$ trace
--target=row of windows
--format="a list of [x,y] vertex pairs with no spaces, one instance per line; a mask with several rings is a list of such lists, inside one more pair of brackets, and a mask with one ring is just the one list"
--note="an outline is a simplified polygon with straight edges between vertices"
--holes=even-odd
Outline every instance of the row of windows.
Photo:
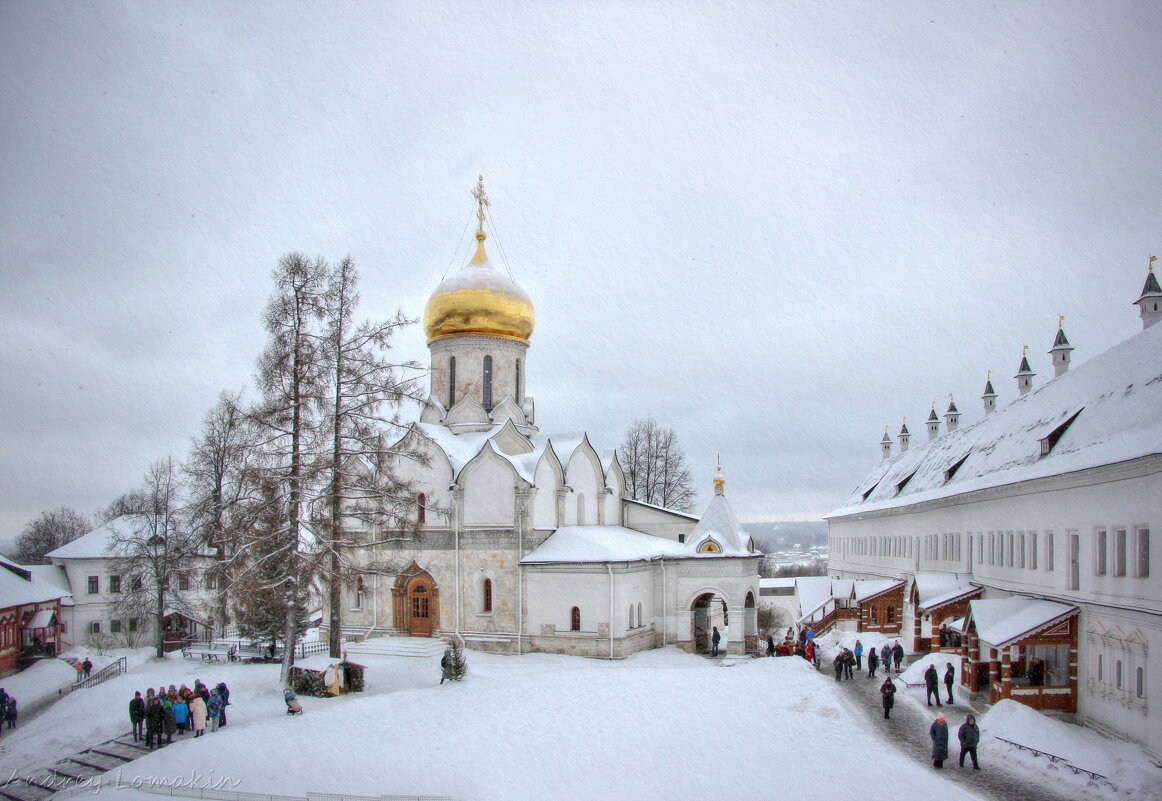
[[[491,411],[493,407],[493,360],[491,356],[485,356],[483,360],[482,379],[482,404],[486,410]],[[448,409],[452,408],[455,404],[457,399],[456,378],[456,356],[449,358]],[[521,363],[519,359],[515,361],[514,380],[514,398],[519,403],[521,396]]]
[[[109,621],[109,633],[116,634],[123,632],[123,621],[119,619],[113,619]],[[125,623],[129,632],[138,632],[139,618],[129,618]],[[93,634],[100,634],[102,631],[102,621],[96,620],[90,622],[89,632]]]
[[[118,575],[109,575],[107,585],[107,593],[116,594],[123,592],[122,576]],[[87,594],[100,594],[100,576],[87,576]],[[190,578],[188,573],[178,573],[176,577],[177,581],[177,590],[187,592],[190,588]],[[138,592],[142,591],[142,577],[133,575],[130,579],[130,592]],[[207,574],[205,578],[205,589],[211,590],[216,588],[216,578],[214,574]]]
[[1098,528],[1095,533],[1095,575],[1107,575],[1110,571],[1115,576],[1126,576],[1130,561],[1133,561],[1133,575],[1140,578],[1149,576],[1149,527],[1139,527],[1133,530],[1131,544],[1131,534],[1126,527],[1113,527],[1111,537],[1111,529]]

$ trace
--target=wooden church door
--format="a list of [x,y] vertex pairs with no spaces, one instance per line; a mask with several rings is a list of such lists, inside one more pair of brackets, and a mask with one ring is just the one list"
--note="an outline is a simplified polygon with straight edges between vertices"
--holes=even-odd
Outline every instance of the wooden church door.
[[409,634],[416,636],[431,636],[434,629],[434,620],[438,615],[435,598],[432,589],[431,583],[426,577],[415,577],[408,586]]

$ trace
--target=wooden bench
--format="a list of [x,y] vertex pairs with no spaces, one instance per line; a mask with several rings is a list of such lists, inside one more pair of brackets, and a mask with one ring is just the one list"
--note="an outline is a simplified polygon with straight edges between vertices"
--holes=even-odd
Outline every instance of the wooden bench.
[[230,656],[230,651],[225,651],[217,649],[208,649],[186,648],[182,649],[183,658],[193,659],[199,656],[203,662],[216,662],[221,661],[224,657],[228,659]]

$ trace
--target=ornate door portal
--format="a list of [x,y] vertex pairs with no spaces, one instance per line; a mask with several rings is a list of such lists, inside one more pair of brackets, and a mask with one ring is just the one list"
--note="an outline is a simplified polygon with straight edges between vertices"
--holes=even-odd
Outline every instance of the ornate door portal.
[[413,636],[433,636],[439,628],[439,591],[431,574],[413,562],[406,571],[398,576],[392,590],[394,627]]

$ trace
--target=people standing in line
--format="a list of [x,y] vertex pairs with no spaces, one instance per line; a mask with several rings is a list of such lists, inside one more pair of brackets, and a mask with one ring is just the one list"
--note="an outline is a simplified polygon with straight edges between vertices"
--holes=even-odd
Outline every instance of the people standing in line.
[[896,641],[892,650],[894,659],[895,671],[897,674],[901,672],[901,668],[904,655],[904,650],[898,641]]
[[939,677],[934,664],[930,664],[924,674],[926,693],[926,698],[928,706],[932,706],[932,698],[935,696],[937,708],[942,706],[939,689]]
[[857,639],[854,646],[853,651],[855,662],[855,670],[862,670],[862,657],[864,650],[864,648],[860,640]]
[[207,704],[207,718],[209,725],[209,730],[216,733],[219,723],[219,718],[222,707],[221,698],[217,689],[215,688],[210,691],[210,698]]
[[891,710],[894,705],[894,696],[897,690],[890,676],[886,676],[884,681],[880,688],[884,713],[883,715],[884,719],[889,719]]
[[129,703],[129,715],[132,726],[134,743],[144,738],[143,725],[145,717],[146,705],[144,700],[140,691],[136,691],[135,696]]
[[173,736],[176,731],[176,719],[173,707],[173,702],[166,698],[169,703],[163,702],[163,726],[166,737],[166,744],[171,744],[173,741]]
[[719,647],[721,640],[721,634],[715,625],[712,629],[712,647],[711,656],[718,656]]
[[200,694],[195,694],[189,705],[195,733],[195,738],[203,735],[205,729],[208,711],[206,703],[203,699]]
[[935,720],[930,727],[930,737],[932,744],[931,754],[934,767],[939,769],[943,767],[943,763],[948,754],[948,729],[943,713],[938,713]]
[[164,725],[165,717],[164,710],[159,699],[156,695],[150,698],[146,711],[145,726],[146,746],[152,749],[155,745],[160,748],[163,744],[161,735]]
[[977,758],[977,748],[979,743],[980,733],[973,714],[969,714],[958,730],[958,737],[960,744],[959,766],[963,768],[966,755],[970,755],[973,769],[980,770]]
[[172,706],[173,711],[178,734],[181,735],[187,731],[189,718],[188,695],[188,689],[185,694],[179,694]]
[[881,663],[885,674],[891,673],[892,659],[892,655],[893,653],[891,644],[886,643],[882,646],[881,653]]
[[869,678],[875,678],[875,674],[879,660],[879,653],[876,648],[873,647],[868,650],[868,666]]
[[947,705],[953,705],[954,701],[953,696],[953,686],[955,679],[955,671],[952,663],[948,663],[946,669],[943,679],[947,690]]
[[88,657],[86,657],[82,664],[83,670],[83,678],[87,680],[90,678],[91,671],[93,666],[92,663]]

